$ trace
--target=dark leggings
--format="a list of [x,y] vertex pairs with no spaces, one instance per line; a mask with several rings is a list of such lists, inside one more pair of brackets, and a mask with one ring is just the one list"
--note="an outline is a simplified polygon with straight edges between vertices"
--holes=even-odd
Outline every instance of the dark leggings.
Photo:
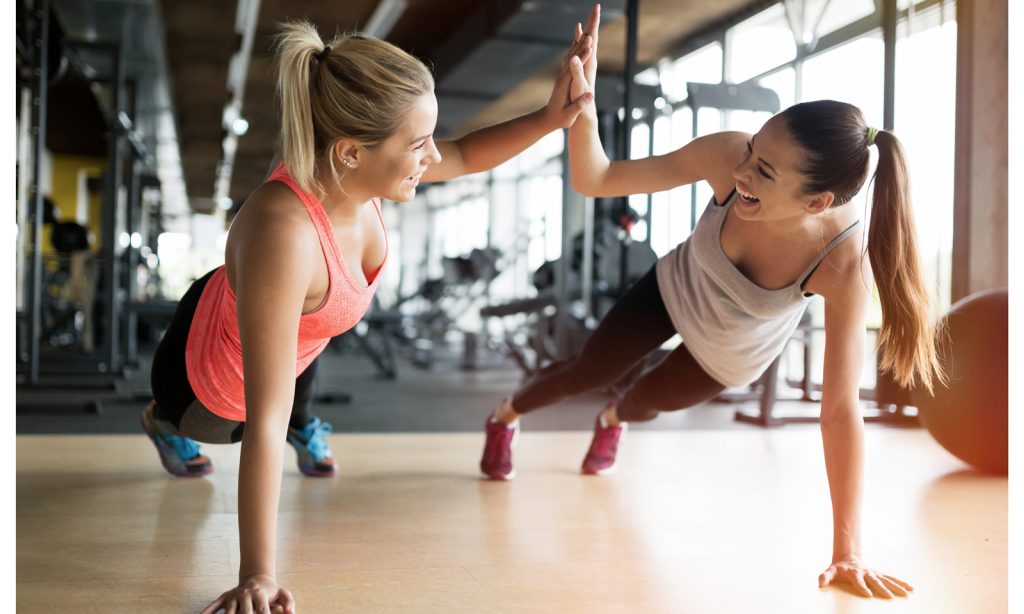
[[[178,304],[174,318],[159,344],[153,359],[151,377],[151,385],[156,407],[155,415],[159,420],[170,423],[184,436],[208,443],[233,443],[241,440],[245,422],[236,422],[221,417],[204,407],[198,400],[188,380],[185,359],[185,353],[188,335],[202,291],[212,275],[212,271],[193,283]],[[295,393],[289,425],[293,428],[303,428],[311,418],[310,410],[315,396],[317,363],[316,359],[296,378]]]
[[[569,361],[554,363],[539,371],[513,395],[512,406],[517,413],[526,413],[557,402],[569,396],[610,386],[632,369],[648,354],[674,335],[675,331],[660,294],[655,270],[653,266],[648,273],[628,290],[603,319],[577,356]],[[628,388],[618,404],[617,415],[623,421],[650,421],[660,412],[687,408],[713,398],[724,390],[724,386],[709,376],[695,360],[682,343],[657,365],[647,370]]]

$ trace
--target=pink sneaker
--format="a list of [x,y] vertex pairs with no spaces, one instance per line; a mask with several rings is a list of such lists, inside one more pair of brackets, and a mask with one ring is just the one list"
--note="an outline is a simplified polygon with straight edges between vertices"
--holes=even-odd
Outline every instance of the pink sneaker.
[[592,441],[582,465],[582,473],[590,475],[602,475],[610,473],[615,469],[617,449],[619,442],[628,428],[628,423],[623,422],[616,426],[604,426],[600,413],[595,421],[594,433]]
[[487,419],[485,424],[486,442],[480,464],[480,468],[484,475],[493,480],[510,480],[514,478],[516,473],[512,463],[512,448],[516,443],[520,429],[518,421],[511,425],[507,425],[494,419],[493,412]]

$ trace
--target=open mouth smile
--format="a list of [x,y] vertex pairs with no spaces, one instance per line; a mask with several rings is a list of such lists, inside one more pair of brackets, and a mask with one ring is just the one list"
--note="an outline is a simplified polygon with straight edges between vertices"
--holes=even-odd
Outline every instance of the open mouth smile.
[[760,202],[758,198],[752,194],[744,190],[737,183],[736,189],[742,201],[747,204],[754,204]]

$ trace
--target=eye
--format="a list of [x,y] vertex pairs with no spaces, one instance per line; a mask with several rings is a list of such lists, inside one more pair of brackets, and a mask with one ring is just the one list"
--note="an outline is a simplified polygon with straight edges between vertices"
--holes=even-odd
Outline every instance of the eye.
[[[762,167],[758,166],[757,169],[760,174],[766,178],[772,181],[772,178]],[[747,160],[752,156],[752,144],[749,140],[747,143]]]
[[414,150],[419,150],[423,149],[426,143],[425,141],[418,146],[414,147]]

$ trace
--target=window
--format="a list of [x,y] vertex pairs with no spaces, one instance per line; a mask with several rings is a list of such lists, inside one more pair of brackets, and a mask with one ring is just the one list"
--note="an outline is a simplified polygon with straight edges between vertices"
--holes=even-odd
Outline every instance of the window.
[[881,126],[883,118],[884,50],[880,32],[876,31],[871,34],[857,39],[804,61],[801,100],[806,101],[825,99],[839,100],[853,104],[860,108],[869,124]]
[[[644,219],[648,210],[648,194],[635,194],[628,197],[629,205],[636,213],[640,219],[631,230],[631,238],[635,241],[646,241],[648,233],[647,223]],[[648,123],[637,123],[632,127],[631,158],[636,159],[647,157],[650,153],[650,145],[651,131]]]
[[875,2],[871,0],[802,0],[803,22],[803,43],[810,43],[815,33],[815,25],[817,25],[817,35],[820,36],[831,33],[843,27],[873,14],[876,9]]
[[[938,288],[938,309],[943,313],[950,304],[953,228],[953,200],[956,64],[956,23],[952,21],[941,22],[941,11],[939,6],[927,13],[917,13],[908,27],[905,19],[899,32],[910,32],[909,36],[898,39],[896,50],[895,133],[904,146],[909,170],[919,246],[925,274],[932,287]],[[942,66],[943,70],[921,71],[923,65]],[[946,10],[945,18],[952,18],[952,11]]]
[[796,44],[783,4],[776,4],[739,24],[728,32],[729,55],[728,81],[734,83],[742,82],[796,58]]
[[780,109],[783,110],[794,104],[796,99],[796,89],[795,70],[792,68],[787,68],[771,74],[758,80],[758,84],[763,87],[773,90],[779,97],[780,105]]
[[673,62],[665,63],[661,71],[661,81],[663,90],[670,102],[677,102],[686,98],[686,82],[718,83],[722,81],[722,64],[723,58],[721,45],[717,42],[705,46]]

